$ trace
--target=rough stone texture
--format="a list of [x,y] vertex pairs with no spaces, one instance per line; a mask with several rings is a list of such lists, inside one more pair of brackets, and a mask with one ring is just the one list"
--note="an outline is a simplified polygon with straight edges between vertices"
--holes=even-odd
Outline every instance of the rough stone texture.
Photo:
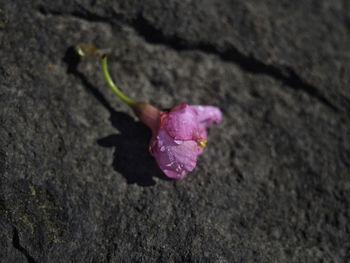
[[[0,8],[0,262],[348,262],[350,255],[350,182],[349,178],[350,158],[350,1],[299,1],[187,0],[104,1],[81,0],[37,1],[1,0]],[[110,70],[118,85],[131,97],[150,102],[161,108],[169,108],[181,102],[221,106],[224,116],[223,122],[210,130],[208,146],[200,157],[196,170],[180,181],[166,180],[146,150],[150,133],[108,89],[102,77],[98,60],[77,58],[71,47],[78,42],[92,43],[109,51]]]

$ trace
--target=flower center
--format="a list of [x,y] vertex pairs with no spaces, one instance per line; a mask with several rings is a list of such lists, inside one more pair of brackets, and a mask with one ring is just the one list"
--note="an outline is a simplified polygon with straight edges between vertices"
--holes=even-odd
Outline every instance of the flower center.
[[207,140],[203,139],[197,139],[198,146],[198,150],[200,150],[202,148],[206,147]]

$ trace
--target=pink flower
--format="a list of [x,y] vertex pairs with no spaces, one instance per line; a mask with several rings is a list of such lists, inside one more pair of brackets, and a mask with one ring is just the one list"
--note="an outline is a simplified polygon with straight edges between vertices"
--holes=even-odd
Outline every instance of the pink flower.
[[125,95],[114,83],[109,73],[107,63],[107,57],[102,52],[92,45],[81,43],[76,46],[77,53],[81,56],[96,56],[101,58],[102,71],[109,87],[115,94],[119,98],[125,103],[130,106],[141,121],[151,128],[153,135],[150,142],[149,149],[151,154],[156,160],[162,171],[170,178],[180,179],[184,177],[186,173],[193,170],[196,166],[197,156],[201,153],[206,145],[207,129],[214,122],[219,123],[222,118],[221,112],[217,107],[209,106],[190,106],[186,104],[181,104],[176,106],[169,112],[163,112],[148,103],[136,101]]
[[186,173],[191,171],[196,167],[197,156],[201,153],[206,145],[207,129],[214,122],[219,123],[222,118],[221,112],[217,107],[209,106],[190,106],[186,104],[181,104],[176,106],[169,112],[158,112],[159,122],[154,122],[155,118],[150,117],[151,115],[155,116],[154,107],[148,104],[152,108],[144,107],[141,115],[139,114],[140,119],[152,129],[153,135],[149,146],[149,150],[151,154],[156,160],[161,170],[170,178],[180,179],[184,177]]

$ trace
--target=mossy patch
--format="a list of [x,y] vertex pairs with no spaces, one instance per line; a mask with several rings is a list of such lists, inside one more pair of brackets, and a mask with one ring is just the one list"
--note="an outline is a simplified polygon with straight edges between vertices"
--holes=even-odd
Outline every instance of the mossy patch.
[[63,238],[66,227],[66,218],[60,206],[56,204],[52,196],[49,191],[40,186],[34,185],[25,180],[20,180],[13,184],[10,190],[5,196],[6,202],[6,206],[2,205],[0,209],[9,221],[21,232],[29,235],[29,237],[37,240],[38,237],[45,240],[45,244],[64,242]]

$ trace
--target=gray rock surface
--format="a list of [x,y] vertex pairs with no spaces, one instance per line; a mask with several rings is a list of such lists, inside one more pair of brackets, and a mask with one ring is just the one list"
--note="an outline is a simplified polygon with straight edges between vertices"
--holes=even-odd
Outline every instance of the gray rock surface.
[[[196,0],[94,1],[82,0],[37,1],[1,0],[0,8],[0,262],[347,262],[350,258],[350,182],[349,178],[350,158],[350,1],[288,1]],[[222,109],[224,117],[222,124],[211,127],[207,148],[199,158],[197,168],[182,181],[167,180],[147,152],[150,133],[110,91],[102,77],[99,62],[93,59],[81,59],[73,52],[72,45],[87,41],[109,51],[110,70],[117,84],[131,97],[150,102],[160,108],[169,108],[180,103],[216,105]]]

